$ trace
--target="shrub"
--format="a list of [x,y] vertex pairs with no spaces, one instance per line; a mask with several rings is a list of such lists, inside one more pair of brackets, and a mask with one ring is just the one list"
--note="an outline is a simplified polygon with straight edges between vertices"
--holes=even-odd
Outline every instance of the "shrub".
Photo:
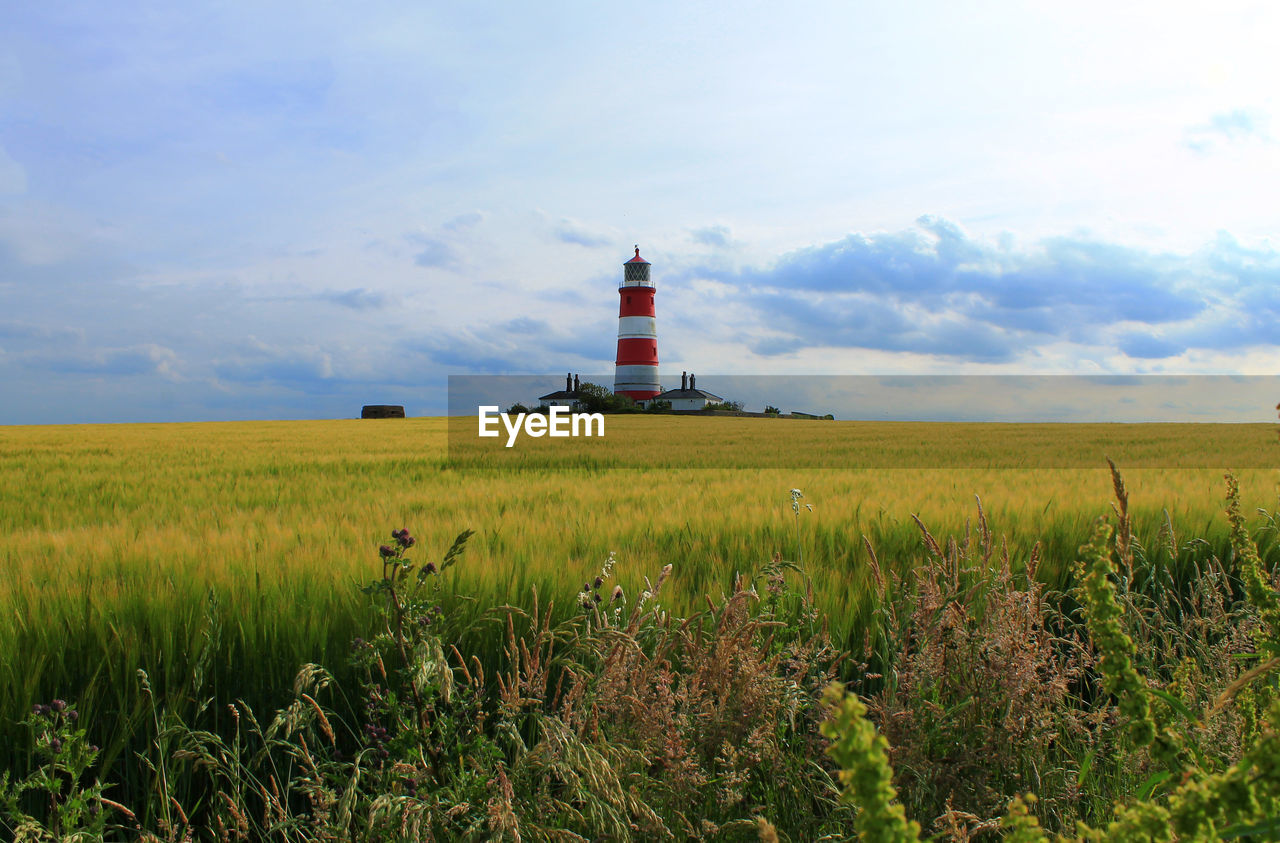
[[606,387],[591,382],[583,382],[579,385],[577,402],[579,411],[589,413],[618,413],[637,412],[637,407],[634,401],[628,396],[614,393]]

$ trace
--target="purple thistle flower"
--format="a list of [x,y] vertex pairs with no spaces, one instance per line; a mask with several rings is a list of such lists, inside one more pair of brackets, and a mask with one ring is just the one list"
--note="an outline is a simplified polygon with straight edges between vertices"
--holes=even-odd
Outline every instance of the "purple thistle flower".
[[388,545],[381,545],[379,548],[379,552],[382,558],[386,559],[395,555],[395,551]]
[[424,570],[427,574],[432,575],[437,574],[437,568],[433,562],[429,562],[425,565]]
[[51,708],[56,712],[61,712],[65,710],[67,706],[65,701],[58,699],[54,699],[51,704]]
[[598,590],[602,585],[604,580],[601,576],[597,576],[593,583],[593,587]]

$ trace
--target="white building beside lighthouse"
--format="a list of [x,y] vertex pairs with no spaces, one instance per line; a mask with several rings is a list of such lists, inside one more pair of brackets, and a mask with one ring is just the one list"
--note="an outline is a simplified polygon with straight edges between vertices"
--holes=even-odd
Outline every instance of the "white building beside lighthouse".
[[681,388],[666,391],[656,396],[653,401],[670,401],[672,411],[699,411],[710,405],[724,403],[721,397],[696,388],[696,376],[688,373],[683,372]]

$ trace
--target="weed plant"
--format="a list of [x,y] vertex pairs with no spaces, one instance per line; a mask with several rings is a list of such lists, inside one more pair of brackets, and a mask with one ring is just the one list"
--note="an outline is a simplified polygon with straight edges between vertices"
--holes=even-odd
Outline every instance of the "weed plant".
[[[130,808],[108,797],[84,730],[68,730],[77,715],[61,701],[36,710],[26,724],[46,762],[25,778],[0,784],[1,825],[21,840],[56,839],[72,831],[87,840],[127,832],[158,840],[692,839],[754,838],[763,823],[805,840],[844,835],[853,813],[839,804],[829,765],[821,764],[819,692],[835,677],[838,657],[798,567],[777,557],[754,574],[737,578],[732,594],[683,619],[673,616],[662,603],[673,565],[628,594],[609,563],[582,590],[572,613],[562,620],[533,593],[526,607],[495,606],[480,620],[501,630],[503,645],[497,670],[449,638],[440,587],[473,535],[464,531],[438,561],[415,564],[408,553],[418,539],[398,529],[378,551],[382,575],[363,589],[377,608],[376,634],[352,641],[351,662],[359,681],[342,688],[321,665],[306,664],[295,678],[289,703],[265,720],[241,700],[226,705],[231,727],[225,734],[198,727],[151,697],[156,739],[140,760],[152,777],[143,802]],[[150,698],[149,677],[138,676]]]
[[[1276,682],[1280,605],[1274,571],[1268,573],[1244,524],[1236,479],[1227,475],[1227,519],[1231,527],[1231,555],[1175,573],[1167,557],[1149,555],[1133,539],[1125,484],[1112,464],[1116,524],[1101,519],[1079,555],[1073,587],[1065,594],[1046,594],[1031,577],[1018,586],[1006,563],[985,567],[992,546],[984,525],[979,542],[942,545],[923,531],[930,557],[908,600],[885,599],[885,628],[901,630],[879,656],[891,675],[866,705],[838,684],[827,691],[829,754],[840,763],[844,799],[858,808],[859,836],[868,840],[917,840],[923,827],[948,840],[999,834],[1016,841],[1060,839],[1139,841],[1174,840],[1275,839],[1280,829],[1280,709]],[[1275,531],[1275,517],[1263,512],[1267,530]]]

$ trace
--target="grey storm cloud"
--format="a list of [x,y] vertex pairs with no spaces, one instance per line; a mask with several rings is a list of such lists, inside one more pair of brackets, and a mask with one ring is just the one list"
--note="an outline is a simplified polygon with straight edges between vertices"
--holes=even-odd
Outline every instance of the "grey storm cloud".
[[1172,357],[1189,348],[1230,349],[1275,342],[1274,326],[1280,313],[1280,253],[1268,249],[1247,249],[1225,236],[1190,256],[1153,252],[1078,236],[1050,238],[1022,250],[969,238],[957,225],[935,217],[922,217],[916,229],[872,235],[857,234],[787,254],[768,267],[750,267],[728,274],[702,269],[692,274],[734,283],[767,332],[751,345],[758,355],[786,354],[807,347],[842,347],[914,352],[987,362],[1007,361],[1036,346],[1055,341],[1116,345],[1124,354],[1141,359]]

